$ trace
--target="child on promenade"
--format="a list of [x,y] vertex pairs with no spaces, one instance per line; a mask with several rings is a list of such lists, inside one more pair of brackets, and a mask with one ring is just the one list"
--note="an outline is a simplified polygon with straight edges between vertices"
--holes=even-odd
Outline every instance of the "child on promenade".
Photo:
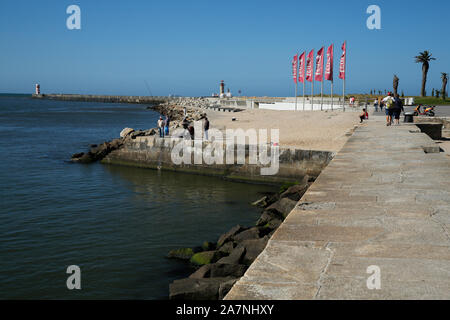
[[365,108],[364,108],[362,113],[360,115],[360,123],[364,122],[362,121],[364,120],[368,120],[369,118],[368,112],[367,112]]

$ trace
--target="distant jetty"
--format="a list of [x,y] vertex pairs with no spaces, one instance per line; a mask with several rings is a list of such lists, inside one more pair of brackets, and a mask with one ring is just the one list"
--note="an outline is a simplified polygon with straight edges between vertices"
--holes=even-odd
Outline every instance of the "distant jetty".
[[33,94],[32,97],[34,99],[47,99],[51,100],[74,101],[94,102],[113,103],[119,103],[142,104],[158,104],[166,102],[170,100],[170,97],[160,96],[130,96],[96,95],[65,94]]

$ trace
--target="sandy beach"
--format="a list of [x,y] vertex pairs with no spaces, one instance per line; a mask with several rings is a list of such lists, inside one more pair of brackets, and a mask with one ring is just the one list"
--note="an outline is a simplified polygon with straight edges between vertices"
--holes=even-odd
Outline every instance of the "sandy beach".
[[[280,145],[310,150],[335,151],[339,151],[348,139],[348,133],[351,133],[359,123],[358,112],[327,111],[329,112],[302,112],[265,110],[253,109],[235,113],[216,111],[206,111],[212,128],[216,128],[221,130],[228,129],[236,129],[240,128],[246,130],[251,128],[258,129],[280,129]],[[231,121],[234,116],[237,121]]]

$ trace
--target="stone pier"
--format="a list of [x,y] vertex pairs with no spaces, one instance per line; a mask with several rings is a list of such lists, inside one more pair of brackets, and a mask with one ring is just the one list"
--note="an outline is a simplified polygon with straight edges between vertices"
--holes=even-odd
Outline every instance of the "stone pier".
[[386,127],[382,117],[376,117],[357,129],[343,148],[323,171],[271,239],[265,249],[227,295],[226,300],[245,299],[450,299],[450,159],[439,152],[439,148],[428,136],[413,125],[405,125]]

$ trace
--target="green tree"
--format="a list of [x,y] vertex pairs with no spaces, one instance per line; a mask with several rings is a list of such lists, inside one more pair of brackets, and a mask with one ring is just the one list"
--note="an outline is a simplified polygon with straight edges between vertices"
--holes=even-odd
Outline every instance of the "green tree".
[[441,73],[442,85],[442,89],[441,89],[443,101],[444,100],[446,99],[446,95],[447,91],[446,90],[448,79],[448,74],[446,73]]
[[432,92],[432,97],[436,96],[435,95],[435,90],[433,87]]
[[422,77],[421,92],[421,96],[424,97],[426,96],[426,88],[427,76],[429,69],[430,65],[429,64],[432,60],[436,60],[436,58],[432,57],[431,53],[425,50],[424,52],[420,52],[418,56],[415,56],[415,62],[417,63],[421,63],[422,65]]

